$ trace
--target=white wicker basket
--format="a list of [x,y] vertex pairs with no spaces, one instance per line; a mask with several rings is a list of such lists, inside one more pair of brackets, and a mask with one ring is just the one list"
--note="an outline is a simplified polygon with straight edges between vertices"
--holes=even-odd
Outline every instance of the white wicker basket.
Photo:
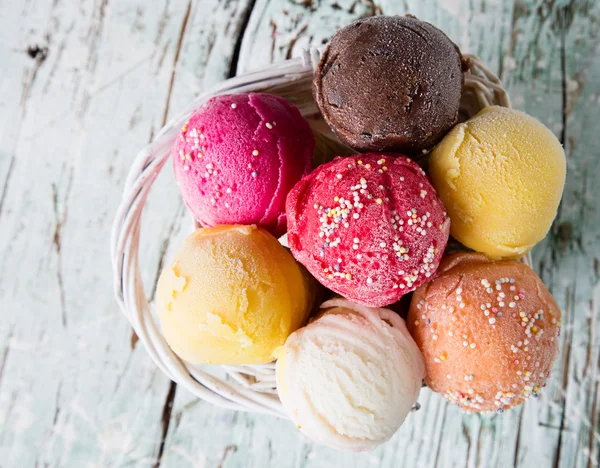
[[[139,242],[142,211],[152,184],[170,156],[170,150],[180,129],[197,107],[211,97],[225,93],[264,92],[279,95],[296,105],[304,116],[313,115],[318,111],[312,97],[312,75],[321,54],[316,48],[304,52],[302,57],[288,60],[259,71],[246,74],[227,80],[196,98],[187,109],[168,122],[159,132],[153,142],[137,154],[126,180],[123,197],[113,225],[111,243],[111,250],[116,298],[123,312],[154,362],[168,377],[200,398],[216,405],[236,410],[262,412],[282,417],[287,417],[279,401],[275,386],[275,365],[221,366],[227,377],[223,380],[197,366],[182,361],[171,351],[158,327],[141,280],[139,261]],[[470,67],[466,73],[461,104],[461,115],[471,116],[484,107],[493,104],[510,107],[509,97],[496,76],[488,70],[476,56],[466,55]]]

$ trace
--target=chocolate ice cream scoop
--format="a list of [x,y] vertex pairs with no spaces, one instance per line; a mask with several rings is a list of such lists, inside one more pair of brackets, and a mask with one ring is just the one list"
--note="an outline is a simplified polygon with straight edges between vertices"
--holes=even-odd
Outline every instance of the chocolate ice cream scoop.
[[381,16],[359,20],[339,30],[328,45],[314,74],[313,93],[320,110],[328,123],[342,141],[360,151],[389,151],[413,154],[432,148],[457,121],[462,86],[464,62],[457,46],[441,31],[430,24],[409,16]]

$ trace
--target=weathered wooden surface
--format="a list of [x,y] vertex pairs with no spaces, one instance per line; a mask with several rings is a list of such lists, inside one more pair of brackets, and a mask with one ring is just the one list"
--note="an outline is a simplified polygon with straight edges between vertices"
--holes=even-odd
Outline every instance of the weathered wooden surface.
[[[600,176],[600,2],[591,0],[560,1],[446,0],[336,0],[200,0],[196,1],[88,0],[78,2],[29,0],[0,3],[0,350],[0,466],[202,466],[259,467],[536,466],[595,467],[600,460],[600,285],[600,212],[597,199]],[[477,53],[504,79],[516,106],[543,120],[565,143],[569,171],[563,204],[551,234],[534,252],[536,267],[564,310],[561,359],[541,400],[499,416],[467,416],[425,391],[422,397],[423,409],[408,420],[391,442],[369,454],[345,455],[308,443],[288,421],[218,409],[197,400],[167,381],[153,366],[112,300],[108,234],[127,170],[137,149],[148,141],[167,118],[200,91],[232,75],[299,54],[300,48],[323,44],[336,29],[359,16],[410,12],[443,28],[465,51]],[[157,182],[145,212],[141,247],[144,276],[149,292],[165,257],[189,229],[190,223],[168,169]]]

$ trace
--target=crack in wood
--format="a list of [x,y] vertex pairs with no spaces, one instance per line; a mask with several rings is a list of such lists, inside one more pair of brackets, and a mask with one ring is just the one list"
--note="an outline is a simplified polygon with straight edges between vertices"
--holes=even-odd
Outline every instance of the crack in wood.
[[230,64],[229,71],[226,78],[231,78],[237,75],[237,71],[241,48],[245,33],[247,29],[249,22],[251,14],[256,4],[256,0],[250,0],[247,5],[243,12],[241,24],[237,32],[237,36]]
[[520,411],[519,421],[517,427],[517,434],[515,442],[514,456],[513,461],[513,468],[517,468],[519,463],[519,454],[523,421],[524,417],[524,410],[521,406]]
[[0,362],[0,385],[1,385],[6,363],[8,360],[10,349],[10,341],[13,335],[14,329],[13,327],[8,334],[6,341],[6,345],[2,356],[2,360]]
[[130,339],[130,348],[132,351],[134,350],[136,345],[139,340],[139,338],[133,329],[132,332]]
[[55,427],[57,423],[59,415],[61,410],[60,405],[60,399],[63,380],[62,382],[62,378],[59,382],[56,394],[55,401],[55,411],[54,413],[52,426]]
[[169,17],[168,12],[170,4],[170,0],[166,0],[164,8],[158,26],[157,30],[157,34],[154,43],[157,47],[159,44],[166,27]]
[[276,22],[271,19],[269,20],[269,24],[271,27],[271,46],[270,51],[271,49],[270,60],[272,62],[274,62],[275,58],[276,41],[277,35],[277,26]]
[[58,208],[58,198],[56,185],[52,183],[52,196],[55,219],[55,228],[53,238],[53,243],[57,257],[57,262],[56,275],[59,292],[60,307],[61,315],[61,321],[63,328],[67,327],[66,301],[65,296],[64,282],[62,274],[61,242],[60,235],[61,237],[62,222],[59,217]]
[[225,448],[220,460],[217,466],[217,468],[223,468],[224,464],[228,458],[229,454],[237,452],[238,448],[236,444],[230,444],[225,447]]
[[177,384],[171,380],[168,393],[163,408],[161,422],[162,432],[161,439],[158,452],[155,463],[152,468],[159,468],[161,464],[165,446],[166,440],[171,419],[173,404],[176,393]]
[[106,11],[108,4],[108,0],[102,0],[97,11],[97,17],[95,22],[91,27],[88,36],[90,46],[89,47],[89,51],[90,51],[86,65],[86,69],[91,72],[95,70],[97,63],[97,54],[95,52],[97,51],[103,29],[104,22],[106,15]]
[[[119,373],[116,378],[115,387],[113,391],[113,395],[117,393],[119,389],[124,376],[129,368],[130,364],[132,360],[132,354],[131,351],[128,355],[122,370]],[[133,335],[137,337],[134,332],[133,331]],[[133,350],[133,346],[131,349]]]
[[562,448],[562,443],[563,433],[565,432],[567,419],[566,415],[567,411],[566,406],[567,390],[569,383],[570,359],[573,337],[573,305],[575,301],[576,293],[576,285],[575,284],[567,288],[567,302],[566,306],[567,320],[567,324],[563,328],[565,332],[564,346],[562,352],[564,365],[563,370],[563,375],[561,395],[561,401],[560,405],[562,409],[560,420],[560,428],[557,443],[557,447],[554,455],[553,468],[559,468]]
[[35,63],[32,68],[30,72],[24,77],[21,98],[21,107],[23,110],[23,115],[25,112],[25,104],[29,96],[32,86],[35,81],[40,67],[45,60],[45,55],[43,59],[36,58]]
[[16,158],[14,152],[11,157],[6,177],[5,178],[2,189],[2,192],[0,196],[0,218],[1,220],[5,200],[7,195],[9,183],[13,173]]
[[[467,442],[466,453],[467,451],[467,458],[465,462],[465,466],[470,466],[471,444],[472,443],[471,438],[469,431],[469,428],[465,423],[463,419],[462,426],[462,433],[465,438]],[[436,467],[437,465],[437,459],[436,461]]]
[[169,110],[172,92],[175,80],[176,73],[182,47],[183,41],[191,13],[192,5],[192,0],[189,0],[184,15],[175,51],[172,67],[172,72],[167,92],[166,103],[163,115],[161,127],[165,125],[168,117]]
[[153,53],[147,55],[136,62],[122,72],[118,74],[113,78],[108,81],[91,92],[89,96],[90,98],[94,97],[107,89],[121,81],[123,78],[137,70],[141,66],[147,62],[150,61],[153,56]]
[[[63,328],[67,328],[66,294],[65,291],[62,267],[62,254],[61,249],[62,245],[61,238],[62,228],[66,220],[67,210],[66,205],[64,209],[62,219],[59,215],[57,186],[53,182],[52,187],[52,194],[53,208],[55,219],[55,228],[52,241],[57,255],[57,260],[56,275],[59,293],[61,316],[61,321]],[[65,199],[65,205],[71,190],[73,174],[71,169]]]
[[[598,424],[598,409],[599,402],[600,380],[596,380],[594,396],[593,397],[591,416],[591,428],[593,432]],[[600,439],[599,435],[596,432],[595,437],[590,437],[589,446],[589,454],[588,464],[587,468],[591,468],[598,465],[598,463],[593,463],[594,459],[594,455],[596,451],[596,447],[597,439]],[[600,368],[600,360],[597,367]]]
[[564,27],[561,28],[560,47],[560,61],[562,80],[562,130],[559,139],[562,145],[564,146],[566,142],[567,128],[567,99],[568,101],[567,82],[566,49],[566,38],[567,30],[564,26],[566,13],[565,9],[560,9],[558,15],[559,24]]
[[[436,444],[437,446],[434,463],[434,466],[437,467],[439,462],[439,459],[441,451],[441,441],[443,433],[443,430],[440,430],[440,433]],[[445,405],[441,407],[442,415],[442,417],[440,427],[444,428],[444,424],[446,419],[447,412],[447,408]],[[437,420],[437,415],[436,418]]]
[[67,45],[67,39],[74,28],[75,24],[73,22],[67,30],[66,29],[65,35],[58,48],[57,52],[53,56],[53,62],[47,75],[47,78],[42,89],[42,93],[45,94],[47,93],[54,77],[57,69],[60,63],[62,63],[62,57]]
[[285,58],[287,59],[291,59],[292,57],[293,49],[295,45],[298,40],[307,29],[308,28],[308,24],[304,24],[298,31],[294,36],[292,39],[290,39]]

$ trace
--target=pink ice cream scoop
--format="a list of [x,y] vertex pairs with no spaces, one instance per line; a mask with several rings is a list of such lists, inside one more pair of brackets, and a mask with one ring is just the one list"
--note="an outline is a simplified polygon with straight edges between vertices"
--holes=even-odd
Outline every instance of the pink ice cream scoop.
[[450,222],[443,205],[422,169],[414,162],[404,156],[370,153],[343,158],[339,158],[319,167],[301,180],[290,192],[287,199],[288,242],[294,257],[308,269],[322,284],[354,302],[372,307],[380,307],[396,302],[402,296],[432,278],[436,271],[448,241]]
[[217,96],[211,99],[193,113],[188,122],[184,125],[172,151],[175,176],[184,200],[198,222],[206,226],[221,224],[258,224],[277,236],[286,232],[285,200],[288,192],[300,179],[310,171],[314,144],[314,139],[308,123],[301,115],[297,108],[282,98],[273,95],[249,93]]

